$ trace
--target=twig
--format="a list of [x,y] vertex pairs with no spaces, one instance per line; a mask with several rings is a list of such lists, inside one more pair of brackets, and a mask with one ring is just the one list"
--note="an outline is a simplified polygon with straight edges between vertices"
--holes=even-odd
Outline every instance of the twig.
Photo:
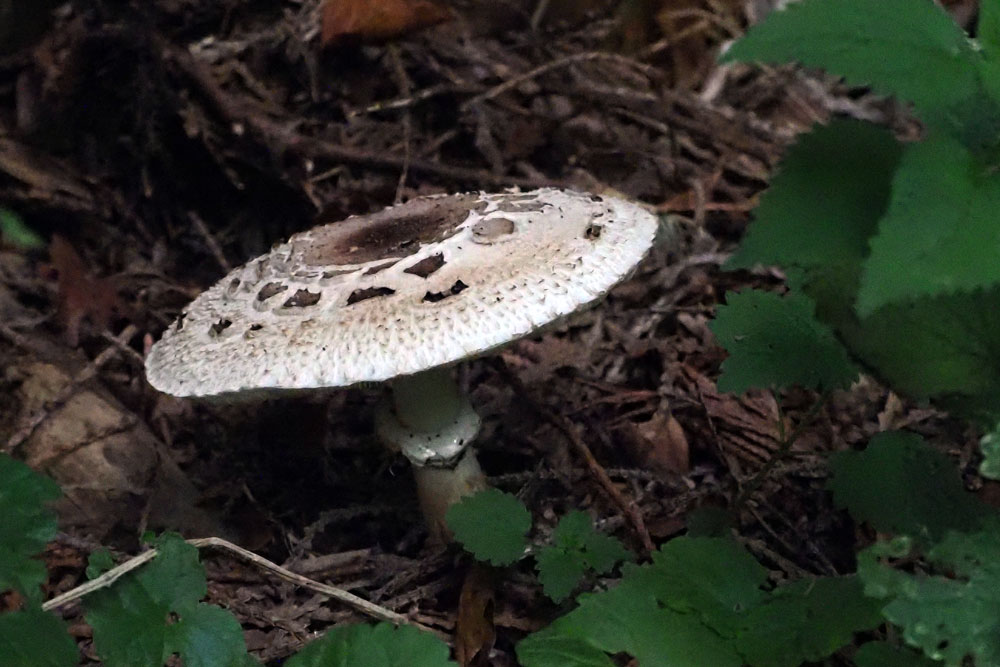
[[[187,543],[197,548],[214,548],[224,550],[252,563],[284,580],[328,596],[360,612],[377,619],[400,625],[404,624],[413,625],[425,631],[431,632],[438,636],[446,636],[434,629],[412,621],[405,616],[370,602],[345,590],[315,581],[291,571],[239,546],[218,537],[209,537],[187,540]],[[110,586],[120,578],[156,557],[159,552],[155,549],[151,549],[130,559],[99,576],[44,603],[41,608],[46,611],[52,610],[93,592]]]
[[105,364],[119,352],[119,344],[124,345],[135,336],[138,331],[138,327],[130,323],[116,338],[118,344],[109,345],[63,387],[56,396],[29,418],[26,423],[13,433],[0,451],[10,454],[34,434],[37,428],[47,420],[50,416],[67,402],[79,389],[81,385],[95,376]]
[[194,225],[195,228],[203,238],[212,254],[224,272],[228,273],[232,268],[216,239],[210,231],[202,218],[194,211],[188,211],[188,216]]
[[[586,464],[589,472],[631,523],[642,544],[644,551],[648,554],[656,549],[652,541],[639,508],[633,500],[625,497],[593,454],[589,447],[580,436],[576,428],[565,416],[555,413],[537,401],[531,400],[530,405],[535,411],[563,433]],[[523,382],[510,371],[504,364],[500,363],[498,367],[505,378],[513,387],[518,396],[531,396]]]
[[[409,108],[404,108],[402,118],[404,154],[403,161],[395,192],[394,203],[399,204],[402,200],[403,191],[408,177],[410,165],[412,158],[412,115]],[[388,52],[400,92],[403,97],[408,97],[412,91],[412,86],[401,58],[399,48],[391,43],[388,48]]]

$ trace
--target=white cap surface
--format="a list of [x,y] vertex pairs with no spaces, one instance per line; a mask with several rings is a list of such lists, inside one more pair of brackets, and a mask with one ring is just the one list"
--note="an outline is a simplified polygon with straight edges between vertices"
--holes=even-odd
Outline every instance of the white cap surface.
[[178,396],[210,396],[256,389],[295,389],[344,386],[407,375],[473,357],[531,333],[594,302],[629,274],[653,243],[658,219],[639,206],[617,198],[544,188],[536,191],[423,197],[368,215],[356,216],[295,235],[262,256],[237,269],[194,300],[151,350],[146,361],[147,380],[158,390]]

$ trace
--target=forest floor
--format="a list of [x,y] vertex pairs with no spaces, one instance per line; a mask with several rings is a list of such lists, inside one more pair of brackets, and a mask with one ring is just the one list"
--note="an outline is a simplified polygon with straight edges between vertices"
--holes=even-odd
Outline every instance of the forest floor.
[[[603,304],[558,329],[469,364],[462,375],[485,422],[478,449],[492,485],[518,495],[531,509],[541,535],[570,509],[584,509],[635,552],[682,533],[693,509],[714,507],[731,511],[739,538],[776,580],[853,571],[856,547],[871,539],[834,508],[825,487],[827,454],[861,444],[881,429],[905,426],[947,446],[967,472],[974,440],[959,425],[865,381],[814,411],[811,392],[720,394],[714,380],[724,357],[707,326],[727,291],[751,285],[782,289],[779,271],[726,273],[720,267],[737,243],[781,154],[798,133],[839,113],[907,130],[911,123],[897,105],[800,69],[717,65],[718,48],[744,31],[761,2],[688,2],[690,12],[629,15],[626,2],[552,2],[543,15],[535,2],[455,2],[453,19],[384,44],[350,38],[321,49],[317,6],[310,2],[152,0],[112,3],[89,0],[63,9],[35,46],[0,57],[0,202],[49,242],[35,252],[0,246],[0,447],[56,479],[67,496],[58,504],[62,534],[46,553],[52,595],[81,583],[87,554],[99,544],[133,555],[145,529],[224,537],[292,570],[342,588],[447,633],[454,633],[467,555],[425,543],[405,460],[393,458],[371,442],[377,389],[324,390],[314,395],[231,406],[176,399],[157,393],[144,380],[143,355],[188,301],[231,270],[294,232],[424,194],[550,186],[619,193],[673,219],[683,232],[680,245],[659,246]],[[222,554],[206,554],[211,601],[226,605],[243,623],[250,649],[265,662],[283,658],[330,624],[367,620],[361,614]],[[510,570],[490,588],[496,637],[490,665],[514,665],[513,644],[561,614],[526,568]],[[580,454],[581,442],[643,519],[638,523],[603,488]],[[79,605],[62,609],[87,656],[95,660]]]

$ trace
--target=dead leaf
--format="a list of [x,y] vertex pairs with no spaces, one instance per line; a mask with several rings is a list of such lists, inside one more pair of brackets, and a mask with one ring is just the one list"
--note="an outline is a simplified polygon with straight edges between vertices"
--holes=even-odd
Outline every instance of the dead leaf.
[[482,563],[474,562],[465,578],[460,596],[456,632],[456,656],[461,667],[487,667],[489,663],[489,656],[496,638],[496,632],[494,623],[495,601],[495,574],[493,569]]
[[366,42],[379,42],[388,41],[451,19],[453,15],[448,9],[428,0],[326,0],[322,13],[321,43],[325,47],[347,40]]
[[656,412],[650,420],[639,424],[631,425],[632,432],[624,439],[633,450],[632,454],[644,468],[656,471],[686,475],[690,470],[690,458],[689,445],[682,426],[667,410],[661,409]]
[[122,534],[134,534],[148,509],[149,527],[180,530],[190,535],[228,534],[216,518],[197,506],[198,492],[164,446],[158,442],[142,421],[96,382],[83,383],[62,405],[54,403],[71,384],[82,362],[77,356],[52,349],[51,362],[32,361],[16,369],[24,379],[18,388],[19,410],[18,423],[29,423],[38,413],[46,416],[20,448],[25,463],[55,480],[63,490],[63,497],[54,504],[62,527],[83,532],[98,540],[118,530]]
[[114,313],[120,306],[116,289],[111,281],[91,275],[84,261],[66,239],[58,235],[54,235],[51,241],[49,250],[52,267],[57,271],[58,293],[58,318],[63,327],[67,343],[72,347],[76,347],[79,341],[80,327],[85,320],[89,320],[98,330],[107,329]]

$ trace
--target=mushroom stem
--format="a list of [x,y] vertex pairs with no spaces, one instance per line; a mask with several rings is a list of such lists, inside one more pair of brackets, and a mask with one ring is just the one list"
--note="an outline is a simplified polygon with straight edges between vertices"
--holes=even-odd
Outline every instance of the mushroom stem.
[[413,465],[421,508],[432,538],[444,541],[451,538],[444,519],[448,508],[462,497],[486,486],[485,479],[471,444],[479,432],[480,420],[468,399],[461,391],[448,368],[437,368],[397,379],[392,382],[393,397],[392,406],[383,405],[377,416],[376,429],[381,440],[390,447],[401,450]]
[[468,401],[462,394],[449,369],[438,368],[399,378],[392,382],[393,401],[395,413],[401,424],[417,431],[437,431],[454,421]]
[[467,495],[486,488],[487,484],[473,447],[469,447],[453,468],[436,467],[431,465],[413,466],[414,473],[420,505],[431,539],[440,542],[450,542],[452,535],[445,519],[449,508]]

